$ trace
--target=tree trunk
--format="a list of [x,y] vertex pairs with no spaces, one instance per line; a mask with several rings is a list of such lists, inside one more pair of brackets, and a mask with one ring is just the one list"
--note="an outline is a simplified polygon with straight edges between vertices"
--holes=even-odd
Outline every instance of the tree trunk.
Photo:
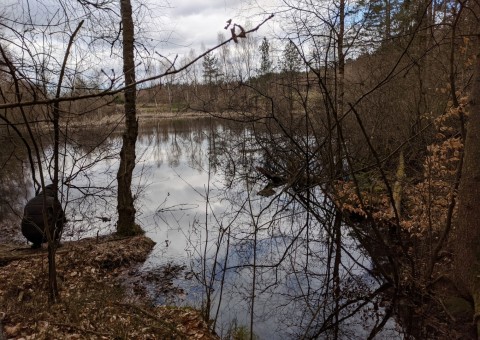
[[117,206],[118,216],[117,229],[117,233],[123,235],[135,235],[139,229],[135,227],[135,212],[134,201],[131,189],[132,177],[135,164],[135,147],[138,131],[138,122],[136,116],[136,97],[135,74],[134,51],[134,26],[132,16],[132,8],[130,0],[120,0],[123,41],[123,69],[127,88],[124,93],[125,101],[124,105],[125,113],[125,131],[123,135],[123,142],[120,154],[120,164],[117,176],[118,187]]
[[455,234],[455,278],[461,289],[467,292],[473,299],[475,306],[475,322],[477,329],[477,334],[480,334],[480,224],[480,121],[480,50],[476,60],[476,67],[473,85],[470,100],[470,112],[465,145],[464,162],[458,196],[458,210]]
[[385,39],[388,43],[391,37],[391,1],[389,0],[385,0]]

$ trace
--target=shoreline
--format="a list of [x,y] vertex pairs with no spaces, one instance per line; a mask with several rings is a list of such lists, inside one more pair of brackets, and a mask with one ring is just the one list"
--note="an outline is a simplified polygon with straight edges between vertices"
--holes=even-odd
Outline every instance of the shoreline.
[[[0,283],[0,338],[55,339],[73,338],[92,339],[145,338],[152,339],[177,338],[215,340],[219,338],[210,332],[199,311],[186,307],[164,306],[153,306],[145,289],[141,287],[142,278],[138,270],[152,250],[155,243],[145,235],[119,239],[114,234],[97,238],[90,238],[65,243],[57,252],[56,257],[60,297],[59,302],[54,305],[48,304],[48,264],[46,248],[35,250],[27,248],[15,249],[16,253],[23,252],[23,256],[18,256],[0,264],[0,274],[4,278]],[[130,277],[138,277],[133,286],[126,283]],[[12,252],[3,245],[0,252]]]

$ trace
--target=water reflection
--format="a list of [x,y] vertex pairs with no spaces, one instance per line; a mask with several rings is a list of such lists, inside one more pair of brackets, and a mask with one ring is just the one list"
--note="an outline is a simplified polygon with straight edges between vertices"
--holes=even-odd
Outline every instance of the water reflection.
[[[158,301],[192,304],[202,308],[220,335],[227,335],[233,324],[253,328],[256,335],[264,339],[307,338],[335,338],[367,338],[373,328],[382,322],[384,313],[379,296],[371,293],[383,285],[365,271],[372,266],[354,239],[344,235],[341,254],[340,285],[341,295],[336,301],[332,289],[333,245],[327,229],[333,224],[333,207],[326,199],[316,217],[308,217],[304,206],[291,194],[279,191],[272,199],[256,195],[265,185],[252,169],[263,162],[261,149],[258,145],[258,129],[255,135],[246,127],[237,128],[209,120],[186,125],[150,126],[141,139],[142,166],[151,176],[148,181],[150,186],[146,193],[143,220],[145,226],[156,226],[148,232],[158,243],[156,252],[145,266],[145,270],[169,261],[191,265],[198,279],[190,282],[179,281],[189,295],[166,300],[162,293],[156,295]],[[389,337],[399,336],[391,322],[387,322],[380,336]],[[323,196],[319,190],[311,193],[321,201]],[[336,320],[341,324],[338,330]]]
[[[317,188],[309,193],[320,202],[315,211],[309,212],[295,194],[281,187],[276,189],[277,194],[267,198],[256,194],[267,184],[252,169],[265,162],[259,142],[259,128],[254,135],[252,128],[209,119],[156,121],[141,125],[137,148],[138,162],[135,172],[138,220],[147,233],[158,244],[142,270],[149,271],[168,263],[190,266],[194,275],[191,280],[178,280],[174,283],[181,286],[187,294],[180,296],[168,296],[152,287],[151,294],[159,303],[170,302],[196,306],[202,309],[220,335],[227,336],[234,325],[250,328],[262,339],[309,338],[366,338],[374,327],[381,323],[384,312],[380,295],[371,294],[383,284],[367,272],[372,266],[354,239],[345,232],[341,249],[340,293],[332,291],[334,247],[330,231],[334,217],[334,208]],[[116,157],[121,136],[111,135],[101,150],[85,147],[83,143],[69,144],[67,151],[75,161],[65,161],[66,177],[71,176],[70,186],[64,189],[64,200],[68,198],[67,215],[70,219],[68,237],[81,237],[87,234],[112,231],[115,224],[115,199],[114,182],[118,161]],[[399,336],[388,322],[382,333],[383,337]],[[85,192],[77,188],[89,188]]]
[[32,186],[31,182],[28,175],[28,167],[25,161],[26,156],[20,140],[6,129],[0,131],[0,143],[1,147],[0,156],[0,227],[2,231],[0,234],[0,242],[7,242],[19,240],[19,227],[19,222],[23,214],[23,207],[27,200],[29,192],[28,188]]

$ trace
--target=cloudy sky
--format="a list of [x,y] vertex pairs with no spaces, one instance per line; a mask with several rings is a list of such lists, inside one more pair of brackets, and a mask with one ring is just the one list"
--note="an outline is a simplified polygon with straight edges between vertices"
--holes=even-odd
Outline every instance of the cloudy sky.
[[[133,9],[141,14],[138,20],[146,31],[145,35],[160,46],[172,53],[188,51],[192,48],[199,51],[202,43],[207,47],[211,47],[217,43],[218,32],[224,32],[228,38],[228,31],[223,29],[228,19],[243,26],[255,26],[279,7],[274,5],[282,0],[132,0]],[[56,13],[62,11],[57,0],[0,0],[0,15],[9,17],[22,18],[19,22],[30,18],[37,24],[43,24]],[[265,26],[256,34],[263,36],[268,34],[272,29],[275,19]],[[75,0],[62,0],[72,8],[79,3]]]
[[[248,29],[256,26],[278,9],[280,0],[131,0],[142,30],[136,40],[146,47],[144,55],[155,55],[153,51],[172,60],[178,55],[180,59],[193,49],[198,56],[206,48],[211,48],[218,44],[218,34],[223,33],[227,39],[231,36],[229,30],[224,30],[227,20],[232,19],[233,23],[239,24]],[[104,30],[109,39],[103,48],[86,48],[78,38],[75,43],[80,48],[72,49],[69,59],[69,66],[82,72],[92,69],[114,70],[115,75],[121,73],[121,54],[117,51],[112,53],[110,47],[111,36],[115,34],[115,27],[107,26],[119,20],[117,3],[112,3],[113,12],[106,12],[105,25],[95,26],[96,21],[89,21],[90,15],[79,4],[79,0],[62,0],[69,14],[63,15],[57,13],[63,13],[58,0],[0,0],[0,15],[13,30],[3,29],[2,33],[8,36],[9,49],[22,55],[20,39],[29,50],[43,51],[34,55],[36,64],[50,63],[49,69],[58,69],[58,65],[62,61],[71,32],[76,28],[78,20],[85,19],[94,24],[85,24],[78,36],[90,36],[89,30],[95,30],[94,36],[101,36]],[[265,36],[280,35],[279,16],[276,16],[251,36],[261,39]],[[149,69],[148,62],[142,59],[140,69]],[[35,30],[19,23],[34,22]],[[53,24],[57,24],[52,26],[50,30],[43,31],[42,27]],[[64,32],[64,24],[70,27]],[[76,21],[67,24],[73,17]],[[52,56],[46,59],[42,56]],[[22,40],[21,36],[28,37]]]
[[[215,46],[220,31],[229,39],[229,31],[223,29],[228,19],[243,26],[255,26],[266,18],[274,9],[274,0],[247,1],[243,0],[172,0],[168,6],[155,5],[156,0],[149,0],[153,3],[147,5],[152,8],[152,13],[159,13],[154,15],[156,22],[155,26],[162,31],[161,36],[163,41],[168,36],[168,41],[159,45],[165,49],[169,55],[188,53],[191,48],[200,53],[202,44],[207,48]],[[259,30],[256,35],[260,37],[271,35],[275,24],[275,18]]]

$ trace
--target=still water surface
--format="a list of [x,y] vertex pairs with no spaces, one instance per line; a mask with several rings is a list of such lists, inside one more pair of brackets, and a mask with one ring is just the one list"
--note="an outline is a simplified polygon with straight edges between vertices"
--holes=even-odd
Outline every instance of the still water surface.
[[[208,119],[201,120],[149,122],[141,128],[137,147],[138,163],[135,170],[135,188],[139,224],[157,244],[142,270],[150,273],[167,264],[187,267],[174,282],[185,293],[166,296],[153,285],[148,288],[156,302],[189,305],[209,311],[209,318],[214,319],[217,332],[224,337],[234,326],[252,330],[261,339],[278,339],[310,337],[332,338],[330,327],[335,306],[331,291],[332,245],[325,226],[332,222],[327,200],[320,219],[308,218],[304,209],[292,196],[278,188],[277,195],[265,198],[257,194],[266,183],[253,169],[262,164],[261,151],[250,129]],[[84,143],[68,146],[68,155],[88,155],[65,161],[65,177],[80,170],[71,180],[71,190],[64,190],[64,198],[68,199],[67,214],[71,221],[64,235],[72,239],[94,234],[112,232],[115,227],[115,180],[121,137],[116,135],[109,137],[104,151],[90,150],[85,145],[91,136],[87,133]],[[378,287],[381,283],[365,271],[372,266],[353,238],[345,231],[342,247],[341,288],[341,302],[347,302]],[[381,321],[383,310],[369,303],[362,307],[357,303],[350,303],[335,317],[343,320],[339,332],[341,338],[366,338],[373,326]],[[389,320],[379,338],[399,338],[394,322]],[[313,191],[320,199],[322,193]]]
[[[139,219],[151,238],[158,242],[155,251],[145,265],[147,269],[166,263],[184,264],[191,268],[199,280],[175,282],[186,290],[187,295],[175,298],[175,303],[191,304],[205,308],[206,295],[209,290],[205,286],[211,285],[212,301],[210,318],[218,318],[215,329],[223,335],[234,325],[248,328],[253,320],[253,332],[262,339],[282,339],[310,334],[322,323],[327,323],[333,307],[325,281],[331,273],[328,254],[329,246],[328,237],[319,221],[306,223],[305,211],[288,195],[277,190],[278,195],[267,198],[257,195],[265,183],[255,176],[254,167],[262,163],[261,154],[251,131],[244,127],[236,127],[208,120],[186,125],[179,124],[159,125],[144,130],[139,139],[140,163],[137,169],[145,174],[146,188]],[[345,235],[341,274],[345,294],[358,294],[360,290],[369,291],[380,284],[362,269],[372,265],[359,249],[354,239]],[[345,319],[339,333],[344,338],[367,337],[371,329],[381,318],[367,307]],[[393,323],[389,322],[379,337],[398,337]],[[359,306],[355,305],[344,310],[343,317]],[[330,338],[326,330],[321,337]],[[163,303],[161,293],[157,299]]]

